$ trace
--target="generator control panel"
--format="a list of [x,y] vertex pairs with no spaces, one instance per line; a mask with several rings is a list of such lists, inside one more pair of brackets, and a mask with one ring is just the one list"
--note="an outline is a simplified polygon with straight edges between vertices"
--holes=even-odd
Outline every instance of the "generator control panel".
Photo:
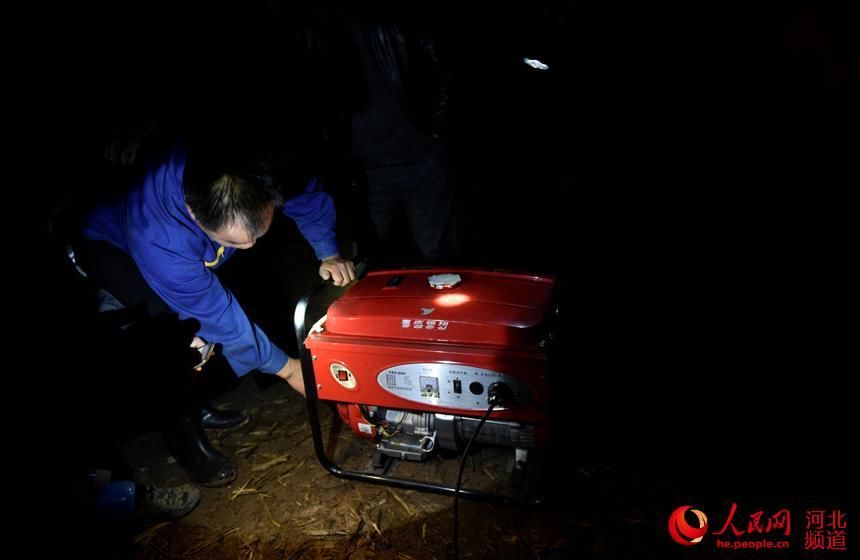
[[392,394],[409,401],[451,408],[474,410],[485,410],[488,406],[487,389],[492,382],[503,382],[510,386],[514,394],[517,404],[523,404],[528,401],[529,391],[527,386],[517,379],[496,371],[460,364],[436,363],[410,363],[387,368],[377,375],[377,381],[382,389]]

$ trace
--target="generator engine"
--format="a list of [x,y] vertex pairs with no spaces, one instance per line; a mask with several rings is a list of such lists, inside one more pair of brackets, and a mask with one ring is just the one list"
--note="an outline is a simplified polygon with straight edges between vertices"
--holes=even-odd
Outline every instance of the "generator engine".
[[495,389],[504,395],[476,437],[476,443],[506,447],[515,450],[515,467],[523,468],[530,450],[542,445],[547,437],[548,384],[548,349],[553,336],[551,327],[556,283],[551,277],[475,269],[458,270],[412,269],[371,272],[330,306],[327,314],[313,326],[305,342],[312,361],[318,399],[336,402],[340,416],[358,436],[373,439],[379,454],[403,460],[424,461],[439,449],[460,451],[475,433],[479,420],[489,407],[489,396]]

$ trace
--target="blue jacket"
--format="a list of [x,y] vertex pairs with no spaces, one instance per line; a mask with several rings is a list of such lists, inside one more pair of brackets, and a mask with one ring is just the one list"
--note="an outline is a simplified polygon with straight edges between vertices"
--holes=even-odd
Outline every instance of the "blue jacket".
[[[191,217],[185,204],[182,179],[186,158],[186,151],[178,146],[164,161],[148,170],[140,183],[119,198],[93,210],[86,219],[82,233],[85,238],[106,241],[127,252],[134,260],[148,284],[181,319],[194,318],[200,322],[199,336],[209,342],[222,343],[224,355],[237,374],[241,376],[254,369],[267,373],[277,373],[288,361],[286,353],[272,343],[261,329],[249,320],[232,293],[221,285],[213,271],[233,255],[235,248],[225,248],[210,240]],[[335,255],[338,251],[334,232],[335,212],[332,200],[328,194],[320,190],[318,181],[313,180],[302,194],[287,201],[283,209],[284,214],[293,219],[320,259]]]

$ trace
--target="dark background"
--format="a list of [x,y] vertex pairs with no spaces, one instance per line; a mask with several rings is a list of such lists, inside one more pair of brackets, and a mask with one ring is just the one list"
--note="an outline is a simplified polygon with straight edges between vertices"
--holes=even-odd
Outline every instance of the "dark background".
[[[851,262],[856,260],[854,193],[857,187],[858,121],[857,9],[801,1],[764,6],[594,8],[573,2],[516,2],[506,7],[423,4],[452,65],[450,150],[459,181],[464,262],[552,273],[562,279],[563,345],[555,394],[559,397],[556,449],[580,463],[607,464],[645,475],[668,508],[690,496],[769,496],[771,500],[845,500],[850,471],[850,379],[855,373]],[[40,17],[38,55],[26,68],[37,86],[32,130],[40,159],[38,223],[64,194],[86,192],[116,170],[104,168],[103,147],[117,128],[157,119],[170,130],[236,120],[282,131],[306,152],[307,172],[332,176],[331,188],[340,201],[355,195],[321,150],[326,136],[319,130],[327,109],[319,100],[315,70],[303,53],[308,30],[338,10],[275,9],[253,3],[224,8],[185,8],[166,3],[141,2],[96,8],[62,7]],[[340,205],[341,221],[354,226],[363,219],[355,205]],[[551,65],[547,73],[533,71],[520,62],[526,55]],[[563,487],[568,460],[558,459],[553,481]],[[271,328],[287,341],[286,327],[273,317]],[[275,281],[271,298],[290,304]],[[290,237],[288,224],[276,225],[273,235]]]

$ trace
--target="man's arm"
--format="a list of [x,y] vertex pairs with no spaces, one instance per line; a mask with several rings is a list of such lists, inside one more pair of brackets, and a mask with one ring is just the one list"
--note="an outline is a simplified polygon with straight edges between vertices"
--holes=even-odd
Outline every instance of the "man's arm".
[[333,201],[328,193],[322,190],[320,183],[317,179],[313,179],[308,185],[303,193],[288,199],[283,208],[283,213],[295,222],[302,234],[312,247],[318,259],[323,260],[338,254],[338,247],[335,234],[336,213]]
[[289,385],[303,396],[306,396],[305,386],[301,370],[300,360],[290,358],[281,370],[275,374],[287,381]]
[[290,199],[285,203],[283,211],[285,215],[295,221],[301,233],[313,248],[318,259],[322,261],[319,270],[320,276],[324,279],[331,279],[336,286],[344,286],[355,279],[355,270],[352,262],[344,260],[339,255],[335,232],[336,211],[330,195],[322,190],[318,179],[313,179],[303,193]]
[[262,329],[250,321],[231,292],[222,286],[218,278],[199,261],[181,254],[175,247],[168,248],[147,240],[141,234],[129,240],[130,253],[148,284],[181,319],[195,318],[201,325],[197,335],[208,341],[222,344],[222,352],[236,373],[241,376],[254,369],[269,373],[279,373],[289,361],[287,355],[270,341]]

